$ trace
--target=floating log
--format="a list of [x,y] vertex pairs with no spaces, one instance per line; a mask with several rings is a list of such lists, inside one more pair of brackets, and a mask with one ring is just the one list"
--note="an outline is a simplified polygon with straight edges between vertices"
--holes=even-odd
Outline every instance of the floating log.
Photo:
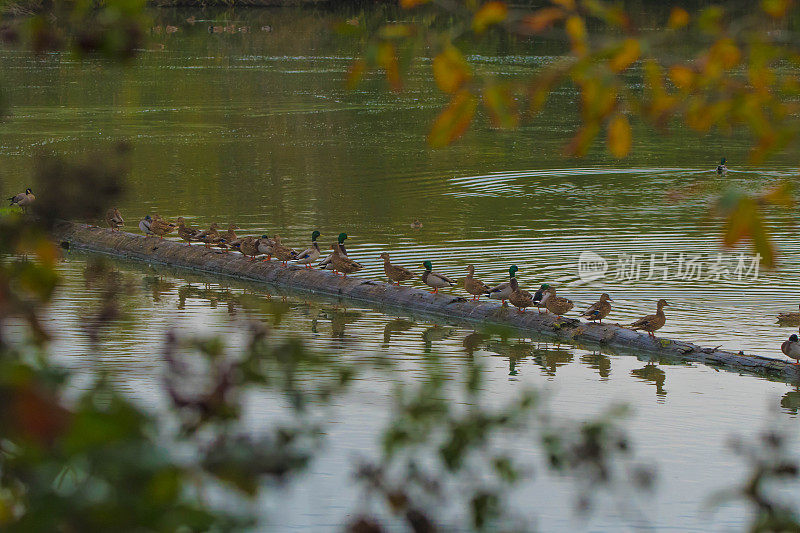
[[659,337],[655,338],[617,325],[588,323],[572,318],[558,318],[552,314],[530,311],[520,314],[516,310],[488,300],[474,302],[460,296],[446,293],[432,294],[424,290],[355,277],[342,277],[328,270],[310,269],[291,264],[284,268],[278,261],[252,261],[237,253],[224,253],[203,247],[70,222],[60,222],[53,230],[53,236],[63,247],[103,253],[150,263],[156,263],[316,294],[349,299],[373,307],[388,307],[471,324],[507,327],[558,342],[602,348],[606,347],[722,367],[731,370],[768,376],[784,381],[800,383],[800,367],[787,361],[699,346],[691,343]]

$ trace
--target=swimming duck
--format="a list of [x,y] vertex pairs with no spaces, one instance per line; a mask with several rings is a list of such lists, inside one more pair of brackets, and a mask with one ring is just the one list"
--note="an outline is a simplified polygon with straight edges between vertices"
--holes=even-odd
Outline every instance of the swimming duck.
[[438,288],[452,287],[456,282],[446,276],[432,272],[432,265],[431,261],[427,260],[422,263],[425,269],[425,270],[421,276],[422,281],[435,289],[431,292],[435,294],[438,293]]
[[[504,306],[505,302],[509,298],[512,292],[511,283],[508,281],[497,285],[489,289],[488,297],[492,299],[501,299]],[[516,272],[518,271],[518,267],[516,265],[512,265],[509,269],[509,273],[510,279],[515,277]]]
[[556,295],[556,289],[552,286],[548,286],[545,290],[545,294],[542,300],[542,302],[547,310],[548,311],[560,317],[570,311],[574,306],[573,302],[567,298],[561,297]]
[[209,230],[200,231],[196,236],[196,240],[203,243],[206,248],[213,244],[216,244],[220,242],[222,238],[218,231],[218,224],[215,222],[210,225]]
[[317,242],[317,238],[322,235],[318,230],[313,230],[311,237],[311,246],[297,255],[297,263],[305,265],[306,268],[311,268],[311,264],[318,260],[321,255],[321,251]]
[[27,208],[35,201],[35,196],[30,188],[26,188],[25,193],[19,193],[7,199],[10,201],[10,206],[17,205],[22,208],[23,212],[27,212]]
[[781,346],[781,350],[786,356],[796,360],[795,365],[800,364],[800,341],[797,334],[792,334],[787,341],[784,341]]
[[779,313],[777,317],[778,321],[785,322],[800,322],[800,312],[790,312],[788,313]]
[[115,207],[110,209],[106,212],[105,220],[113,232],[118,229],[124,225],[124,220],[119,212],[118,208]]
[[353,273],[363,268],[362,265],[344,255],[341,251],[341,246],[338,242],[331,245],[333,251],[331,263],[334,271],[342,272],[345,277],[349,273]]
[[235,249],[238,249],[244,256],[249,258],[252,262],[260,253],[258,247],[258,238],[251,236],[247,236],[239,239],[231,246]]
[[717,166],[716,171],[718,175],[723,175],[727,174],[726,158],[723,157],[721,160],[719,165]]
[[549,298],[549,293],[547,292],[551,285],[545,283],[541,285],[534,295],[533,301],[534,305],[538,308],[540,313],[541,313],[542,308],[545,308],[547,298]]
[[668,305],[667,301],[663,299],[660,299],[657,304],[657,312],[653,315],[648,315],[636,321],[630,325],[631,329],[636,330],[642,330],[647,332],[651,337],[655,337],[654,332],[664,326],[666,321],[665,315],[663,311],[663,307]]
[[170,233],[175,230],[176,226],[175,224],[164,219],[159,216],[154,216],[150,224],[150,231],[155,235],[159,236],[159,239],[163,239],[164,236]]
[[380,254],[380,258],[384,260],[384,271],[388,279],[392,282],[394,282],[399,286],[401,281],[405,281],[414,278],[414,273],[402,266],[391,264],[389,254],[385,252]]
[[289,260],[296,258],[298,254],[295,250],[289,247],[282,245],[280,236],[276,234],[273,238],[274,243],[272,245],[272,255],[274,256],[286,266]]
[[177,225],[177,232],[179,237],[186,242],[190,243],[197,240],[197,236],[200,232],[200,230],[191,226],[187,225],[183,217],[179,217],[176,219]]
[[423,226],[423,224],[418,220],[420,219],[414,219],[414,220],[411,225],[411,228],[414,230],[420,230]]
[[525,309],[533,305],[533,298],[530,292],[521,289],[515,276],[512,276],[509,283],[512,291],[509,297],[509,302],[517,308],[519,313],[524,313]]
[[[348,237],[346,233],[340,233],[337,240],[341,251],[342,255],[347,256],[347,252],[345,247],[344,242]],[[333,266],[331,262],[333,256],[333,252],[320,263],[319,267],[323,269],[334,270]]]
[[258,247],[260,254],[268,256],[261,261],[270,261],[273,252],[274,240],[268,237],[265,233],[258,241]]
[[607,293],[603,293],[600,298],[600,300],[593,304],[584,312],[580,315],[591,321],[598,321],[602,324],[602,319],[606,317],[611,310],[611,306],[610,302],[614,302]]
[[146,236],[150,236],[155,234],[151,231],[151,225],[153,220],[150,215],[146,215],[144,218],[139,221],[139,228]]
[[464,281],[465,291],[473,295],[473,300],[478,300],[481,295],[490,293],[490,288],[484,283],[474,277],[474,265],[468,265],[467,268],[468,273]]

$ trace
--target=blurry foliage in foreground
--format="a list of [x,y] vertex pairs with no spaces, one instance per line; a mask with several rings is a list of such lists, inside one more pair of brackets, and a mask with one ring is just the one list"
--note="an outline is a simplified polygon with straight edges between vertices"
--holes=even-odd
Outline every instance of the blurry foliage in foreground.
[[[799,14],[790,0],[763,0],[745,14],[728,12],[721,6],[708,6],[692,14],[681,7],[674,7],[660,30],[652,30],[652,20],[642,29],[621,3],[598,0],[554,0],[542,7],[524,7],[501,1],[399,0],[401,15],[390,22],[366,16],[352,18],[336,27],[339,33],[361,40],[364,54],[352,62],[346,85],[355,88],[370,70],[382,73],[392,91],[402,91],[407,73],[418,56],[428,56],[437,87],[449,101],[431,124],[427,142],[434,148],[446,147],[467,132],[481,109],[495,128],[512,129],[533,122],[549,101],[551,94],[565,86],[576,88],[579,95],[578,129],[564,148],[567,155],[584,156],[598,137],[604,136],[608,152],[618,159],[628,155],[635,143],[632,118],[666,135],[672,125],[683,124],[701,136],[712,132],[728,136],[735,130],[747,130],[753,141],[749,162],[758,164],[777,151],[797,146],[800,50],[792,25]],[[532,48],[544,39],[565,43],[565,53],[532,75],[498,79],[472,67],[462,50],[470,42],[505,35],[530,40]],[[788,186],[753,197],[727,190],[718,210],[727,219],[723,246],[732,246],[748,238],[768,269],[775,265],[776,253],[761,215],[761,205],[792,205]],[[689,53],[684,42],[698,43]],[[719,155],[710,155],[711,166]]]

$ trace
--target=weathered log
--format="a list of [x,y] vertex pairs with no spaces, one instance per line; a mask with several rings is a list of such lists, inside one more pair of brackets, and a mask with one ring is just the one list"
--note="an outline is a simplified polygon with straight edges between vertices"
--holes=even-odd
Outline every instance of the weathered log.
[[65,247],[104,253],[126,258],[184,268],[316,294],[341,297],[379,307],[390,307],[458,321],[464,323],[502,326],[569,344],[614,348],[680,360],[697,362],[743,372],[765,375],[784,381],[800,382],[800,367],[787,361],[711,348],[705,348],[691,343],[663,338],[652,338],[645,334],[611,324],[598,324],[531,311],[521,314],[494,301],[471,301],[463,297],[446,293],[432,294],[424,290],[355,277],[341,277],[328,270],[308,269],[295,265],[283,266],[278,262],[251,261],[237,253],[223,253],[200,246],[196,246],[76,223],[62,222],[53,229],[53,236]]

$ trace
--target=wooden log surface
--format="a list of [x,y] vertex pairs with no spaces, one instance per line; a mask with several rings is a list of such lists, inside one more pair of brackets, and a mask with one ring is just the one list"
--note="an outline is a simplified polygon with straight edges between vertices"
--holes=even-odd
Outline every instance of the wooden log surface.
[[457,321],[463,323],[507,327],[554,341],[577,345],[587,345],[601,349],[605,347],[679,360],[698,362],[731,370],[768,376],[773,379],[800,384],[800,367],[788,361],[700,346],[687,342],[658,337],[654,339],[646,334],[611,324],[597,324],[535,311],[520,313],[493,300],[472,301],[460,296],[446,293],[432,294],[425,290],[350,276],[345,278],[327,270],[309,269],[292,264],[285,267],[277,261],[264,262],[248,260],[238,253],[224,253],[203,247],[76,223],[60,222],[53,230],[53,236],[63,247],[109,254],[129,259],[173,266],[320,295],[342,297],[374,307],[389,307]]

